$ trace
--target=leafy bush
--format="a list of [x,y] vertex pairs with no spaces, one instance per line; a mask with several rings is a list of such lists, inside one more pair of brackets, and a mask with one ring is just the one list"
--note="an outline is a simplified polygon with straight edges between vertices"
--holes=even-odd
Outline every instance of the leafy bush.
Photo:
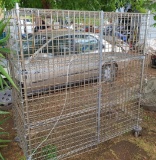
[[[18,89],[10,76],[6,71],[4,68],[5,67],[7,67],[3,65],[4,60],[7,53],[10,53],[10,49],[9,49],[5,47],[4,47],[10,36],[9,31],[8,34],[4,37],[0,39],[0,47],[1,45],[0,50],[0,90],[1,90],[5,89],[6,85],[8,88],[9,86],[8,82],[14,87],[18,90]],[[4,30],[7,25],[9,21],[9,18],[7,21],[3,19],[1,20],[0,21],[0,35],[2,35],[4,31]],[[4,147],[8,145],[5,144],[11,141],[10,140],[2,139],[0,139],[0,147]],[[3,128],[0,127],[0,135],[8,135],[8,132],[3,131]],[[10,114],[9,112],[3,111],[0,110],[0,115],[3,115]],[[6,122],[6,120],[10,117],[7,117],[0,121],[0,125],[1,125]],[[4,158],[0,152],[0,159],[4,160]],[[5,77],[7,80],[7,81],[4,79]]]
[[[4,88],[4,86],[10,87],[9,86],[8,82],[4,79],[4,77],[8,80],[10,84],[18,90],[15,84],[10,76],[6,71],[4,68],[5,66],[3,64],[5,57],[6,54],[9,53],[10,53],[10,49],[7,48],[3,46],[5,42],[6,43],[7,42],[10,36],[9,31],[5,38],[0,39],[0,47],[1,45],[0,50],[0,89],[3,90]],[[0,35],[2,35],[4,31],[4,30],[7,25],[9,21],[9,18],[7,21],[3,19],[1,20],[0,21]]]

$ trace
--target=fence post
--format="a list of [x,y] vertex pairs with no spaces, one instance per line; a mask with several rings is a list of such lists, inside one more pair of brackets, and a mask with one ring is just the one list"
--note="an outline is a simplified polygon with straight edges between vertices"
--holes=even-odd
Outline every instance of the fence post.
[[[23,44],[21,28],[20,12],[19,4],[17,2],[15,6],[15,11],[17,18],[17,23],[18,27],[17,31],[18,31],[17,41],[19,41],[20,52],[21,58],[19,60],[21,61],[19,65],[19,70],[21,75],[20,77],[22,78],[23,82],[23,88],[21,88],[21,90],[23,89],[24,91],[24,95],[21,102],[22,105],[25,105],[24,107],[26,108],[26,117],[27,117],[25,121],[24,114],[22,118],[23,118],[24,124],[27,128],[28,135],[28,139],[32,139],[30,137],[30,130],[29,125],[26,124],[29,124],[29,114],[28,105],[27,90],[26,80],[25,75],[21,72],[25,71],[25,63],[23,49]],[[25,150],[26,148],[25,152],[27,155],[27,142],[26,140],[24,141],[25,145]],[[29,146],[30,152],[32,151],[31,146],[31,141],[29,141]],[[21,93],[22,96],[22,91],[20,91]],[[28,157],[28,155],[25,156]],[[19,54],[19,52],[17,53]],[[19,55],[17,56],[19,57]],[[24,103],[25,101],[25,104]],[[26,139],[26,136],[25,137]]]
[[142,129],[141,125],[140,127],[139,125],[140,117],[139,119],[140,115],[140,111],[141,101],[141,97],[143,85],[144,77],[145,63],[146,55],[145,51],[146,45],[147,34],[149,25],[149,20],[150,12],[149,10],[147,16],[146,21],[146,25],[144,39],[143,54],[142,62],[141,75],[140,90],[139,95],[140,93],[139,98],[138,111],[137,115],[137,119],[136,126],[134,128],[135,133],[137,133],[141,131]]
[[103,35],[103,31],[104,17],[104,13],[102,10],[100,13],[100,34],[99,32],[100,36],[99,55],[99,84],[98,88],[99,86],[98,99],[98,107],[97,120],[98,118],[97,125],[97,133],[98,139],[97,137],[98,143],[100,143],[100,123],[101,119],[100,121],[101,106],[101,97],[102,87],[101,82],[102,76],[101,71],[102,73],[102,49]]

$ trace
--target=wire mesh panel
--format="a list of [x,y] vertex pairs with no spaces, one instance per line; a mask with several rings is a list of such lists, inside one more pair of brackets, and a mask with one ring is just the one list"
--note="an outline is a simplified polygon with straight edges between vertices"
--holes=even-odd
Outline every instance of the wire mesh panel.
[[[155,100],[156,94],[156,29],[154,25],[155,23],[154,16],[152,13],[149,17],[148,26],[148,32],[146,40],[145,49],[146,58],[145,69],[145,75],[143,85],[143,94],[141,102],[141,105],[146,109],[152,110],[156,111],[156,98]],[[139,43],[140,47],[142,44],[143,43]]]
[[142,78],[144,62],[144,56],[142,51],[135,47],[138,40],[145,39],[146,33],[147,14],[127,14],[98,12],[80,11],[54,10],[26,9],[17,7],[16,9],[6,13],[6,17],[11,16],[10,26],[11,30],[11,37],[9,42],[14,53],[9,57],[11,70],[14,80],[19,88],[19,92],[14,89],[14,104],[15,122],[22,147],[27,159],[62,159],[80,152],[96,147],[96,145],[111,138],[138,127],[140,122],[140,108],[139,104],[142,82]]

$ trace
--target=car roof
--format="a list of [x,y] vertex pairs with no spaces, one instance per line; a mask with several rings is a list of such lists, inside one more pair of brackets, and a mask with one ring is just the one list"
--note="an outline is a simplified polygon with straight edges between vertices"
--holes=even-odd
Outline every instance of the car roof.
[[83,38],[75,38],[74,41],[75,39],[75,43],[80,43],[78,44],[83,43],[81,44],[86,43],[93,41],[95,39],[91,38],[87,39]]
[[49,37],[51,37],[51,39],[53,39],[57,37],[63,36],[67,35],[65,36],[70,35],[89,35],[94,36],[98,38],[99,37],[99,33],[87,32],[81,31],[83,32],[79,31],[75,31],[71,29],[59,29],[55,30],[45,30],[41,32],[35,32],[34,35],[40,34],[41,35],[45,35]]
[[91,32],[73,32],[75,33],[71,33],[67,34],[68,33],[62,34],[62,33],[57,35],[52,38],[52,39],[61,37],[62,36],[67,36],[80,35],[84,35],[93,36],[97,38],[99,38],[98,34],[95,34]]

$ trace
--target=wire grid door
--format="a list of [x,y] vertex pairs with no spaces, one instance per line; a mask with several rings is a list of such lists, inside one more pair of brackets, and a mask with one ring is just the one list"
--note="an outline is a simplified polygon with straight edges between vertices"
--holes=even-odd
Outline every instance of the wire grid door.
[[140,123],[140,110],[139,103],[143,70],[144,56],[135,46],[136,42],[145,38],[146,32],[147,14],[129,14],[82,11],[52,10],[29,9],[19,8],[17,8],[5,14],[6,18],[11,16],[10,24],[11,32],[11,37],[9,42],[12,48],[16,53],[10,55],[10,67],[13,78],[20,90],[20,92],[13,90],[14,94],[14,108],[15,122],[21,146],[28,160],[33,159],[63,159],[80,152],[96,147],[97,144],[107,140],[138,127]]
[[[148,32],[146,40],[145,51],[146,56],[145,71],[145,79],[143,83],[143,95],[141,100],[141,104],[145,109],[154,110],[156,111],[156,98],[155,100],[156,94],[156,46],[156,28],[153,26],[155,22],[153,17],[155,16],[152,13],[149,17],[148,24]],[[142,44],[143,43],[139,43],[139,46],[141,46]]]

